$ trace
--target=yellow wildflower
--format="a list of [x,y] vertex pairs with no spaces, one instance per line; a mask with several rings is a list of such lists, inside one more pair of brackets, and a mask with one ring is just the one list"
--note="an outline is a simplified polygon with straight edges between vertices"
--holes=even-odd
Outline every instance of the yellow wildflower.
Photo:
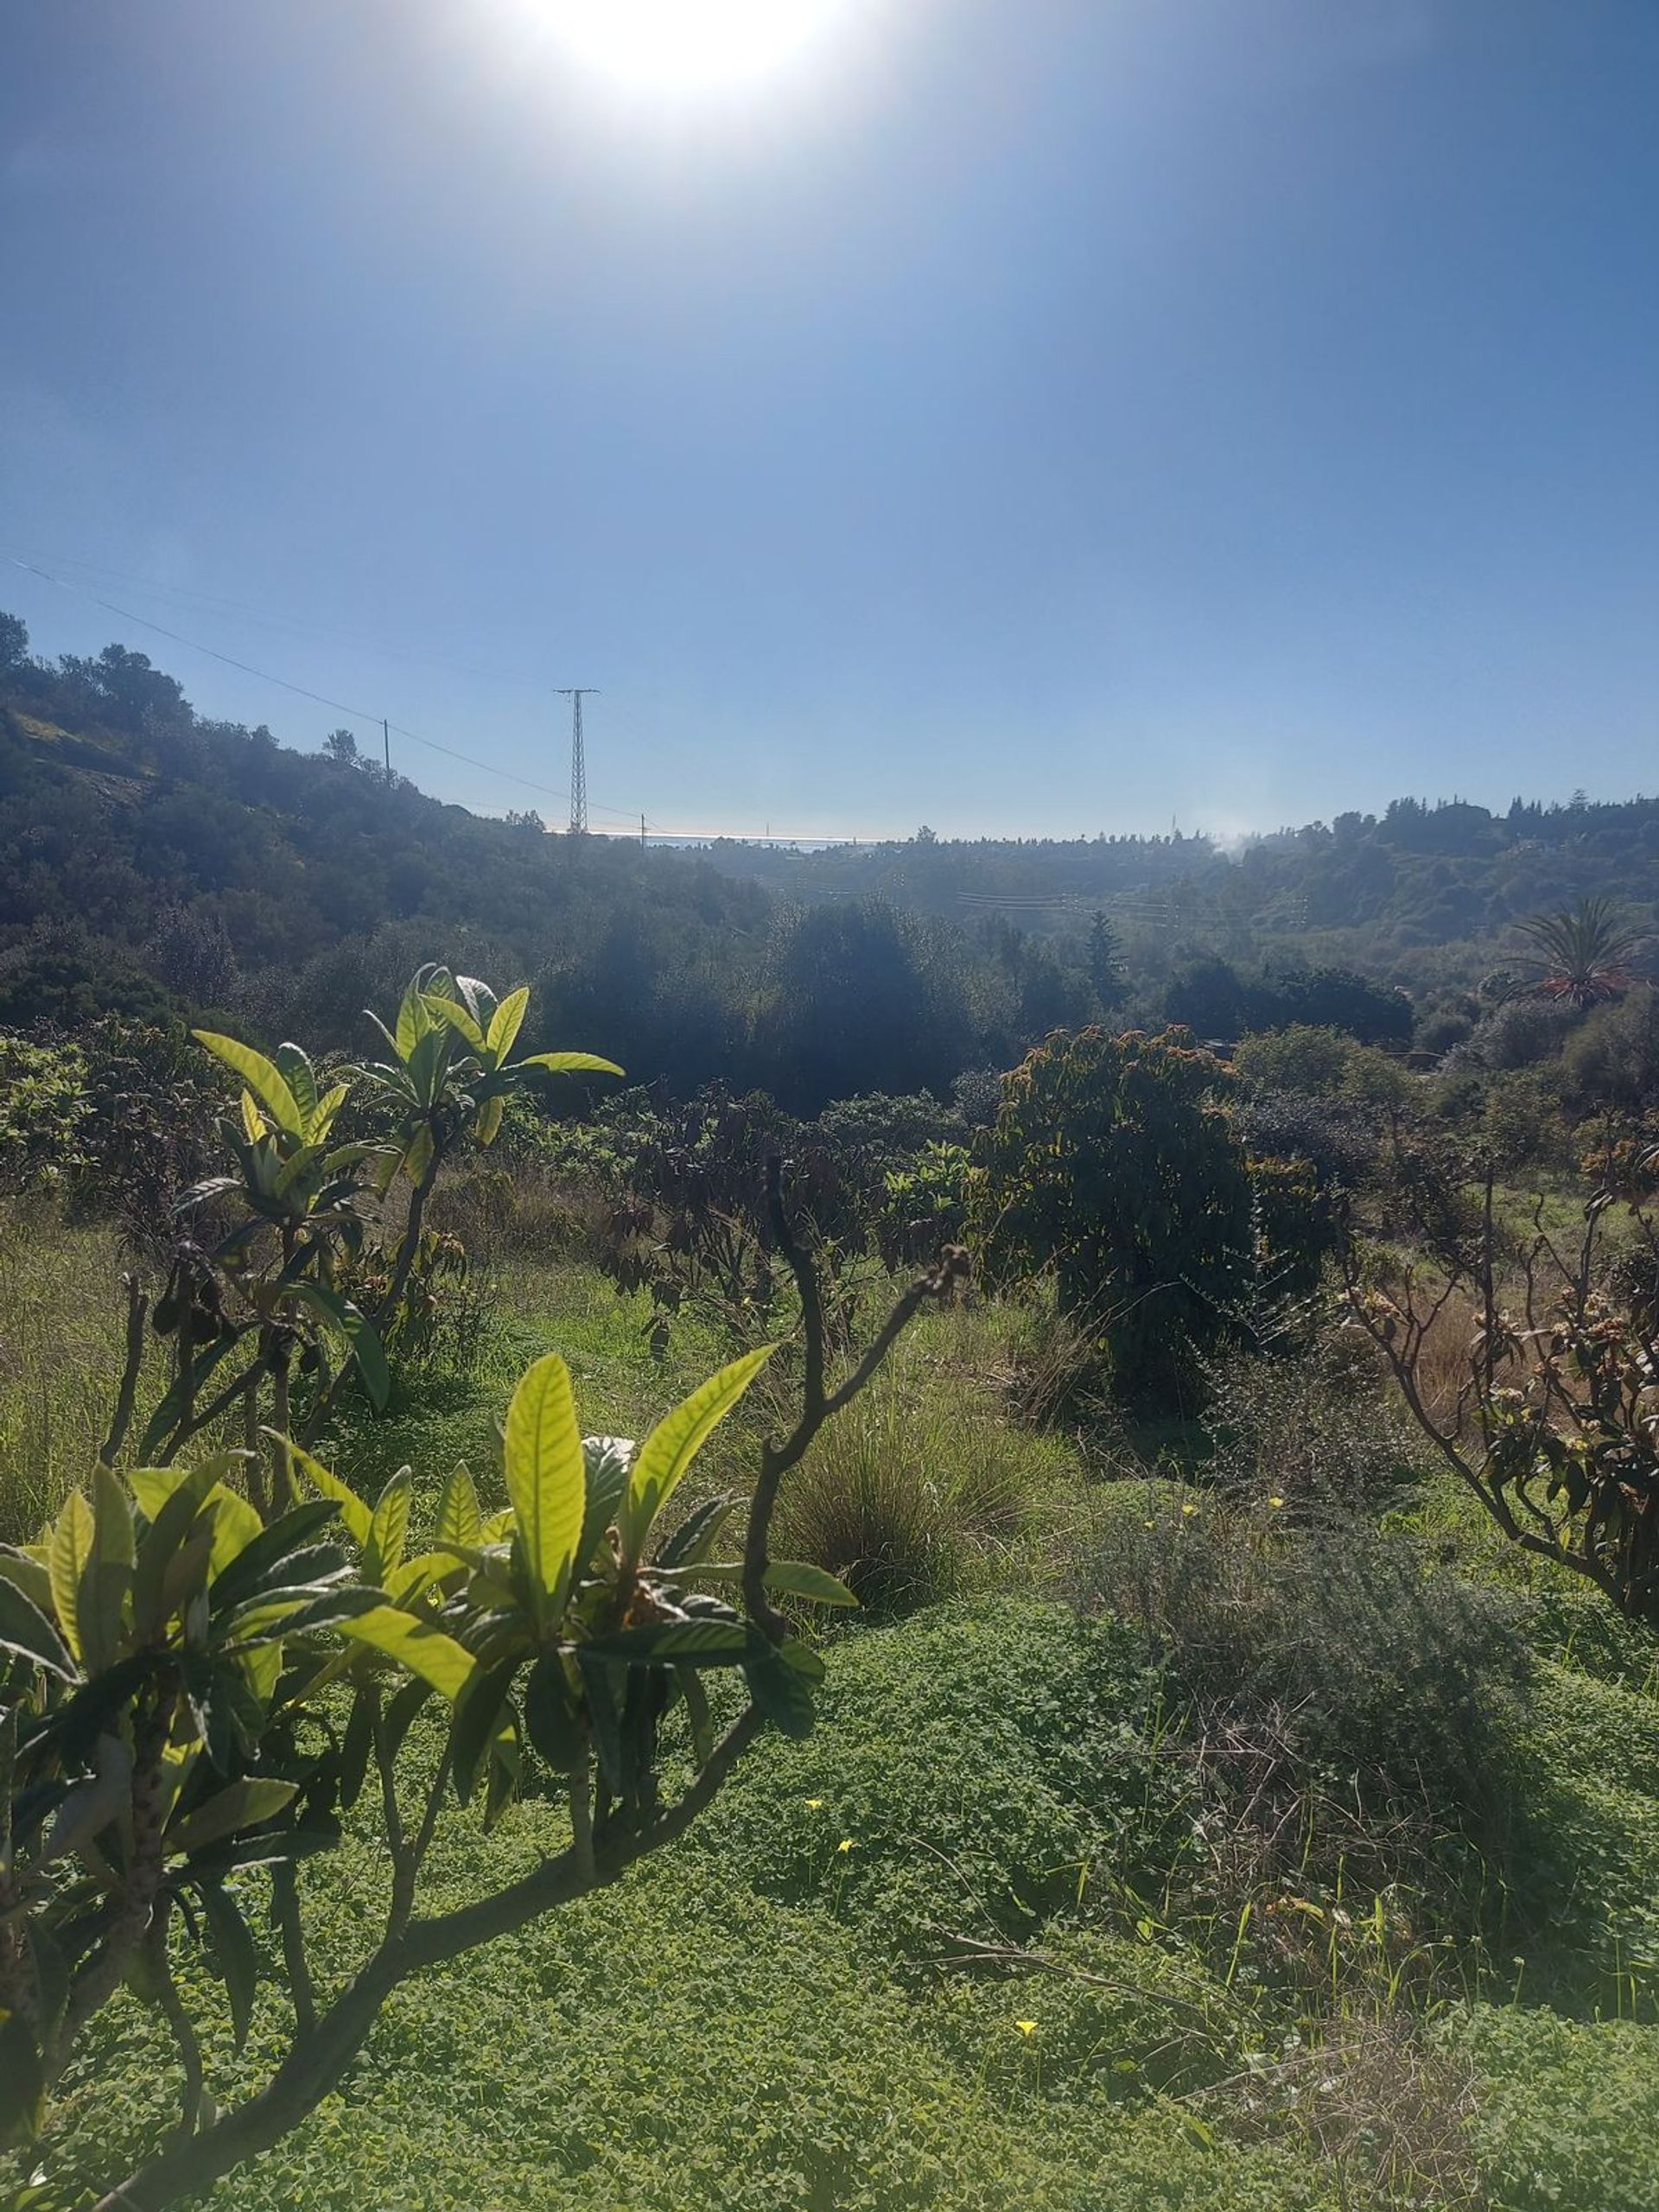
[[1020,2019],[1014,2024],[1027,2038],[1035,2032],[1039,2024],[1036,2021],[1029,2019]]
[[1268,1497],[1268,1503],[1270,1509],[1276,1510],[1282,1510],[1286,1504],[1286,1501],[1282,1496],[1274,1495]]
[[810,1797],[804,1801],[809,1809],[821,1809],[823,1801],[817,1797]]
[[839,1853],[849,1853],[855,1847],[855,1839],[844,1839],[838,1843],[836,1849]]
[[1197,1504],[1191,1502],[1182,1503],[1181,1511],[1184,1516],[1190,1517],[1196,1516],[1199,1510]]

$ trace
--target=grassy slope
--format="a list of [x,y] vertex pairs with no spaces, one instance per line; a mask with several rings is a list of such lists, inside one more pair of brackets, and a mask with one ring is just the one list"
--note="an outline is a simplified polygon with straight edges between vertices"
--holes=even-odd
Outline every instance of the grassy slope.
[[[1049,2206],[1099,2212],[1343,2212],[1368,2202],[1293,2109],[1248,2131],[1190,2099],[1262,2038],[1247,1943],[1241,1971],[1159,1911],[1159,1869],[1180,1850],[1185,1814],[1179,1766],[1157,1751],[1158,1709],[1132,1648],[1052,1605],[995,1593],[1033,1549],[1029,1533],[981,1560],[977,1596],[849,1636],[834,1650],[823,1727],[803,1746],[771,1739],[693,1841],[607,1894],[399,1995],[345,2094],[222,2196],[249,2212],[737,2208],[737,2212]],[[1545,1662],[1534,1706],[1512,1745],[1533,1805],[1518,2006],[1484,1997],[1443,2012],[1433,2027],[1441,2048],[1478,2070],[1480,2159],[1492,2204],[1512,2212],[1659,2212],[1659,2028],[1653,2025],[1659,1957],[1659,1714],[1643,1656],[1574,1596],[1544,1586],[1537,1620]],[[493,1422],[521,1360],[555,1342],[571,1357],[589,1422],[630,1431],[714,1358],[691,1337],[658,1375],[631,1312],[590,1277],[512,1280],[474,1376],[431,1382],[394,1420],[346,1442],[341,1466],[490,1465]],[[9,1280],[41,1282],[28,1335],[9,1304],[0,1407],[8,1484],[35,1481],[45,1436],[54,1486],[97,1431],[111,1350],[83,1305],[111,1256],[89,1232],[50,1243],[39,1230]],[[900,1386],[931,1408],[918,1450],[963,1416],[1041,1497],[1042,1526],[1081,1506],[1081,1472],[1064,1448],[1001,1431],[964,1385],[944,1319],[915,1342]],[[171,2082],[148,2018],[124,2004],[74,2092],[95,2128],[122,2128]],[[558,1843],[560,1815],[531,1803],[486,1840],[460,1817],[444,1833],[436,1882],[452,1901]],[[330,1972],[347,1969],[379,1874],[378,1843],[369,1814],[350,1845],[313,1880]],[[949,1931],[1016,1936],[1093,1978],[944,1975],[928,1967]],[[1512,1573],[1453,1500],[1431,1496],[1421,1514],[1475,1573]],[[50,1421],[17,1347],[53,1352]],[[263,1995],[250,2063],[281,2019],[274,1986]],[[978,1366],[995,1351],[983,1318],[963,1323]]]

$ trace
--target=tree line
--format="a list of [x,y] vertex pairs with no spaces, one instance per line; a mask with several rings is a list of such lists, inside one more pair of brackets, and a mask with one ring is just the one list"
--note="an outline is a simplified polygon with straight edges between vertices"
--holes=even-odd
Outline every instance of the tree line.
[[283,748],[270,732],[198,716],[175,679],[121,645],[50,664],[32,657],[22,623],[0,616],[0,1026],[73,1027],[106,1014],[232,1017],[270,1043],[306,1021],[325,1047],[346,1045],[363,1005],[384,997],[441,942],[472,971],[525,974],[550,1035],[577,1028],[605,1052],[684,1093],[717,1077],[810,1113],[834,1096],[945,1090],[965,1068],[1007,1065],[1054,1027],[1184,1024],[1215,1040],[1294,1022],[1333,1027],[1396,1050],[1414,1040],[1408,984],[1419,1018],[1466,1030],[1471,1009],[1451,1003],[1501,961],[1503,931],[1516,917],[1617,880],[1637,919],[1659,892],[1659,804],[1430,808],[1414,800],[1262,839],[1233,859],[1195,836],[963,843],[922,834],[902,843],[807,854],[734,847],[645,850],[621,839],[549,836],[533,813],[492,820],[431,799],[335,731],[317,754]]

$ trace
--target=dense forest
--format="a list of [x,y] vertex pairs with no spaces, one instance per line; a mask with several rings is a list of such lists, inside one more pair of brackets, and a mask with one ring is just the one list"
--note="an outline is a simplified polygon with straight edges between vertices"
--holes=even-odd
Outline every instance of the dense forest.
[[645,849],[620,838],[550,836],[534,814],[492,819],[432,800],[335,731],[315,754],[283,748],[270,732],[198,717],[176,680],[120,645],[49,664],[31,656],[22,623],[0,616],[0,1026],[70,1029],[104,1013],[223,1014],[271,1041],[305,1022],[326,1046],[355,1041],[363,1005],[385,999],[438,940],[467,969],[526,977],[547,1037],[570,1034],[683,1093],[717,1076],[812,1112],[836,1096],[946,1089],[964,1069],[1007,1065],[1051,1029],[1109,1017],[1121,1027],[1176,1020],[1217,1041],[1294,1022],[1338,1027],[1365,1041],[1440,1053],[1469,1037],[1526,914],[1611,889],[1642,924],[1659,905],[1659,802],[1516,804],[1501,817],[1469,804],[1396,800],[1381,818],[1352,815],[1256,839],[1233,857],[1198,836],[951,843],[925,830],[904,842],[810,851],[737,845]]

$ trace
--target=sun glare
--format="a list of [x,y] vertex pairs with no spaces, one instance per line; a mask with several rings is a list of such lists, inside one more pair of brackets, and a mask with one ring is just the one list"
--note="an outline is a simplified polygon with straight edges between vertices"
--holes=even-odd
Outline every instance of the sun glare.
[[584,65],[625,88],[672,97],[747,88],[775,78],[804,60],[836,18],[848,15],[851,0],[535,0],[557,40]]

